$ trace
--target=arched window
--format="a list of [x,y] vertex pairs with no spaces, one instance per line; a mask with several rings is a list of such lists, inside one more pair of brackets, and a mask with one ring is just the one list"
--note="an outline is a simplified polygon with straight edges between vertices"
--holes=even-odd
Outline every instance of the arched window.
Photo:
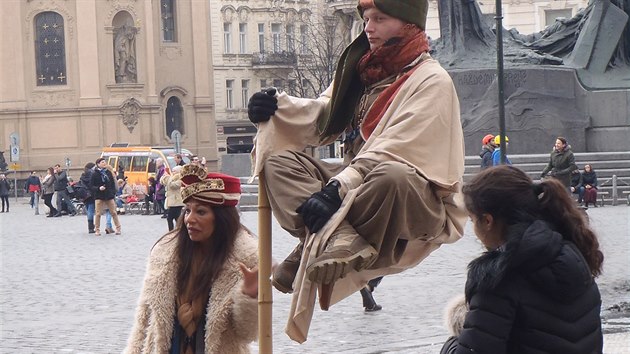
[[166,130],[167,136],[171,137],[171,133],[175,130],[177,130],[182,134],[184,134],[183,113],[183,108],[181,102],[178,97],[173,96],[168,99],[166,108],[165,112]]
[[34,24],[35,42],[36,76],[37,86],[67,85],[67,77],[65,57],[64,21],[62,16],[55,12],[40,12],[35,18]]
[[162,40],[165,42],[177,42],[176,31],[176,0],[160,0],[160,7],[162,28]]

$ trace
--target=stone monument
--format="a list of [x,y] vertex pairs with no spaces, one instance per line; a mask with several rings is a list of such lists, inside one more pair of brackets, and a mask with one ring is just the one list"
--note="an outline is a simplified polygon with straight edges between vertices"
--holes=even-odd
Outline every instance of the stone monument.
[[[630,0],[592,0],[587,7],[570,19],[560,19],[540,33],[524,35],[513,29],[504,31],[504,84],[506,132],[510,140],[509,153],[549,153],[557,136],[567,136],[575,152],[624,151],[630,150],[630,27],[628,19],[630,15]],[[496,69],[496,38],[490,19],[484,18],[475,0],[438,0],[441,37],[432,43],[433,55],[449,71],[457,88],[460,100],[467,155],[478,154],[481,138],[488,133],[499,134]]]

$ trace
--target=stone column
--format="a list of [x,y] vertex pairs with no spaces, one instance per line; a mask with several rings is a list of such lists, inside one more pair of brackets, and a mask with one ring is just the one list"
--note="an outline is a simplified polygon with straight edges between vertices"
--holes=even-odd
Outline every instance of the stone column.
[[96,19],[96,0],[83,0],[76,2],[76,13],[81,15],[76,17],[77,23],[77,41],[78,64],[79,74],[79,90],[80,94],[79,103],[80,106],[98,106],[102,105],[102,101],[100,91],[100,84],[99,67],[94,64],[100,63],[98,55],[98,45]]

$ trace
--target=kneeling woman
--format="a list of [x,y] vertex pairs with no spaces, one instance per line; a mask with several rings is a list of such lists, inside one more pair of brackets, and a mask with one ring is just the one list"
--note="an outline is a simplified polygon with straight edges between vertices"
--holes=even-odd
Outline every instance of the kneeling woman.
[[195,165],[187,165],[182,170],[182,196],[185,203],[183,214],[179,219],[176,228],[158,240],[151,250],[133,327],[125,353],[249,353],[249,344],[257,338],[257,239],[241,225],[236,205],[240,196],[240,184],[238,178],[216,173],[208,173]]

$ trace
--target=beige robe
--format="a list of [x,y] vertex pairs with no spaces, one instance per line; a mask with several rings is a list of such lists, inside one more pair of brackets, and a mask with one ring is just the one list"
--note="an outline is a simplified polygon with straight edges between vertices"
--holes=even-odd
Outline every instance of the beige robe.
[[[398,161],[413,167],[435,186],[436,194],[442,199],[446,211],[443,232],[430,240],[411,239],[400,261],[392,267],[353,272],[335,283],[329,302],[319,304],[325,309],[357,291],[369,280],[377,276],[397,273],[415,266],[443,243],[452,243],[462,237],[466,218],[461,193],[461,186],[464,169],[464,150],[458,98],[450,76],[434,59],[426,59],[401,87],[379,123],[354,160],[367,159],[379,162]],[[259,125],[252,156],[253,162],[253,176],[257,176],[261,171],[264,161],[275,152],[283,150],[302,150],[308,146],[331,141],[331,137],[320,137],[316,123],[319,115],[325,114],[332,89],[332,84],[317,100],[291,97],[283,93],[278,95],[278,109],[272,119]],[[319,232],[308,239],[294,286],[292,305],[286,330],[289,337],[300,343],[306,341],[316,297],[317,285],[309,281],[305,274],[306,268],[323,250],[328,238],[347,213],[356,195],[356,190],[363,182],[362,176],[350,165],[334,178],[342,183],[341,191],[346,191],[342,206]],[[409,148],[410,144],[418,144],[427,148]],[[319,286],[321,301],[322,290]]]

